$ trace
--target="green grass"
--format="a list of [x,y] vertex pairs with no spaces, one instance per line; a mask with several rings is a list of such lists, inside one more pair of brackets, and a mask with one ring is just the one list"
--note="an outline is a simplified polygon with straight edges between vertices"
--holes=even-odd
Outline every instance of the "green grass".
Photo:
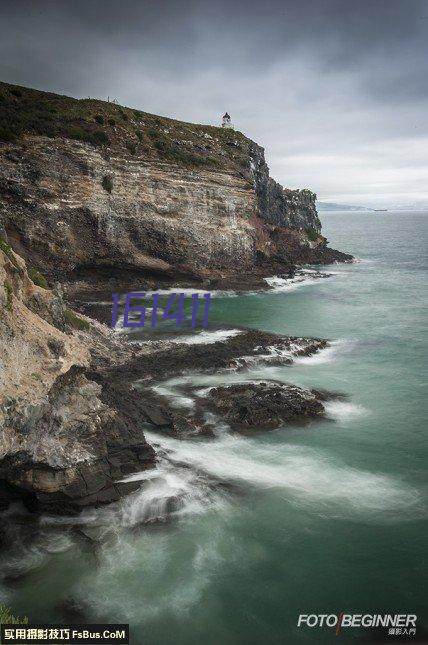
[[81,331],[86,331],[90,329],[90,325],[87,321],[82,319],[75,314],[71,309],[65,309],[64,316],[66,324],[72,328]]
[[6,309],[10,312],[12,312],[13,308],[13,290],[12,286],[8,280],[4,280],[4,286],[6,293]]
[[176,162],[176,163],[188,166],[213,166],[220,165],[217,159],[211,157],[199,155],[182,148],[161,133],[151,128],[148,133],[152,140],[155,148],[161,158]]
[[242,133],[213,126],[188,123],[120,106],[116,103],[92,99],[77,99],[0,82],[0,140],[9,143],[20,143],[24,135],[31,135],[67,138],[100,147],[107,146],[122,153],[127,149],[132,154],[138,153],[148,159],[160,159],[189,167],[223,167],[242,172],[242,168],[248,168],[248,154],[251,143]]
[[3,605],[0,605],[0,624],[10,624],[21,625],[28,624],[28,617],[20,617],[14,616],[9,608]]
[[108,136],[104,131],[99,129],[99,125],[104,123],[104,117],[100,114],[93,119],[83,113],[77,100],[66,97],[26,89],[18,90],[10,89],[6,91],[0,87],[0,140],[7,142],[16,142],[23,133],[42,135],[50,137],[64,137],[90,143],[96,146],[106,145],[110,142]]
[[317,240],[320,234],[319,233],[317,230],[311,227],[309,227],[305,229],[306,234],[309,241],[313,241]]
[[0,249],[7,257],[14,266],[18,269],[20,269],[20,267],[16,259],[12,249],[9,244],[8,245],[4,239],[0,237]]
[[22,618],[12,615],[11,610],[7,607],[3,605],[0,605],[0,624],[28,624],[28,617],[22,617]]
[[35,285],[45,289],[49,289],[48,284],[46,279],[40,272],[35,269],[31,267],[27,268],[28,275],[31,280]]

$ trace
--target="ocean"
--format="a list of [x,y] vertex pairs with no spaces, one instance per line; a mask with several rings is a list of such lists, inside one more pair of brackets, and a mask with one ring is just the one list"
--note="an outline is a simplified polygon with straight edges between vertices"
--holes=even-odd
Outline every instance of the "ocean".
[[[95,554],[80,547],[66,529],[66,519],[45,518],[39,539],[27,547],[20,545],[12,558],[2,560],[2,573],[19,581],[0,585],[0,601],[36,622],[64,621],[64,611],[81,611],[90,622],[130,622],[132,645],[223,645],[328,643],[336,636],[333,628],[297,627],[299,614],[357,614],[416,613],[418,634],[428,629],[426,574],[428,417],[426,319],[428,213],[400,212],[322,213],[323,231],[333,247],[355,255],[357,262],[320,268],[331,277],[292,284],[277,279],[271,292],[212,298],[210,326],[246,326],[284,334],[329,338],[332,345],[318,354],[280,367],[255,365],[248,373],[208,376],[189,375],[159,385],[179,405],[192,405],[183,393],[183,385],[196,384],[204,387],[243,379],[270,378],[347,395],[327,404],[328,420],[247,435],[234,435],[219,423],[217,438],[182,441],[148,430],[147,434],[165,455],[155,476],[143,474],[141,491],[129,497],[119,508],[87,512],[81,528],[101,542]],[[375,642],[369,628],[342,629],[341,641]],[[144,520],[166,516],[173,498],[181,501],[168,521],[144,524]]]

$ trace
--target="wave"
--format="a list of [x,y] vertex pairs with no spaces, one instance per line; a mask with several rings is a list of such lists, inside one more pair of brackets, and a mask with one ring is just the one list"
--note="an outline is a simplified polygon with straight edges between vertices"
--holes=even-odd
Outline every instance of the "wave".
[[182,408],[193,408],[195,404],[194,398],[184,395],[181,391],[182,387],[190,383],[190,377],[178,377],[166,380],[150,387],[156,393],[167,398],[172,406]]
[[296,355],[294,351],[301,348],[296,344],[291,343],[289,348],[280,348],[276,346],[267,346],[266,349],[268,351],[262,354],[247,355],[238,357],[233,361],[237,368],[242,369],[243,368],[250,369],[265,365],[268,365],[273,362],[275,363],[280,362],[286,364],[292,363]]
[[[158,520],[164,520],[169,516],[175,514],[181,516],[189,514],[199,514],[214,506],[219,510],[227,503],[226,497],[215,492],[210,478],[194,469],[172,463],[165,457],[160,457],[156,471],[144,479],[145,485],[140,491],[127,497],[120,507],[120,524],[124,526],[132,526]],[[132,481],[139,480],[131,477],[123,481]]]
[[209,293],[211,297],[234,296],[242,295],[242,292],[237,292],[233,290],[211,290],[207,289],[193,288],[171,287],[171,288],[151,290],[149,291],[145,291],[147,297],[151,296],[155,294],[164,295],[169,295],[173,293],[181,294],[182,293],[189,296],[196,293],[202,295]]
[[[128,477],[125,481],[140,481],[141,489],[118,504],[93,511],[87,517],[93,524],[107,528],[106,538],[95,570],[91,567],[75,592],[92,605],[96,615],[119,615],[138,625],[159,615],[188,613],[201,599],[207,587],[238,557],[241,567],[246,558],[253,562],[263,550],[263,544],[255,545],[253,540],[243,543],[235,528],[245,521],[261,522],[257,515],[248,518],[248,504],[235,503],[228,486],[238,486],[241,492],[256,490],[262,494],[269,490],[269,500],[259,500],[259,505],[272,504],[287,507],[294,506],[298,513],[307,512],[324,520],[349,519],[378,524],[410,520],[423,515],[419,491],[392,476],[349,467],[321,450],[279,442],[280,433],[265,440],[245,438],[225,433],[214,440],[184,441],[146,431],[146,436],[158,452],[158,468]],[[159,524],[171,517],[175,518],[177,523],[167,527]],[[147,526],[151,524],[158,524],[153,531]],[[114,594],[104,591],[115,588]]]
[[355,257],[353,261],[354,264],[375,264],[379,261],[376,259],[371,259],[367,258]]
[[298,356],[293,359],[294,364],[315,365],[330,363],[334,361],[339,356],[352,347],[354,343],[351,341],[343,339],[332,341],[330,341],[328,346],[309,356]]
[[[124,327],[124,315],[122,314],[118,315],[115,327],[113,329],[114,332],[118,334],[128,334],[132,335],[132,332],[139,331],[143,328],[133,327]],[[149,307],[146,307],[145,314],[145,320],[150,322],[153,312],[153,308]],[[141,316],[137,313],[131,312],[128,318],[130,322],[136,322]],[[159,306],[157,309],[157,315],[162,315],[163,311]]]
[[334,400],[325,402],[324,405],[328,417],[340,422],[345,423],[359,417],[369,414],[367,409],[360,405],[345,401]]
[[147,432],[148,440],[157,443],[177,460],[221,480],[232,481],[265,489],[277,488],[286,490],[290,501],[298,505],[310,506],[313,511],[331,512],[334,516],[363,515],[377,521],[382,520],[382,513],[400,511],[405,514],[416,510],[420,501],[419,491],[390,476],[357,469],[338,463],[320,450],[288,444],[270,444],[225,433],[217,440],[193,442],[187,442]]
[[170,339],[170,342],[178,344],[186,344],[190,345],[199,344],[212,344],[223,341],[242,333],[242,330],[236,329],[230,329],[226,330],[220,329],[213,331],[203,331],[189,335],[184,336],[180,336],[176,338]]
[[279,276],[275,276],[264,278],[265,282],[271,287],[270,292],[288,292],[293,291],[303,286],[310,286],[319,283],[320,279],[329,277],[332,274],[321,274],[313,270],[306,270],[304,274],[299,274],[292,278],[283,278]]

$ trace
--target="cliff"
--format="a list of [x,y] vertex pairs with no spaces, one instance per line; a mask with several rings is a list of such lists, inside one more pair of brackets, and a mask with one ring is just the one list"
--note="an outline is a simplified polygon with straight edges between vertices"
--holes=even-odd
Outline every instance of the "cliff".
[[[15,498],[23,499],[31,510],[43,509],[53,512],[69,513],[87,505],[115,500],[136,487],[116,481],[130,473],[154,464],[154,454],[137,425],[133,425],[120,406],[116,405],[113,397],[107,396],[104,386],[91,379],[90,371],[94,366],[94,355],[100,351],[114,357],[115,345],[88,323],[65,308],[61,295],[36,285],[29,276],[25,262],[2,241],[0,245],[0,510]],[[38,275],[31,272],[36,281]]]
[[0,223],[11,246],[50,278],[63,281],[90,280],[96,271],[99,279],[128,271],[134,278],[173,281],[202,281],[207,285],[248,272],[265,275],[296,263],[341,260],[341,255],[327,248],[315,207],[315,195],[309,191],[284,189],[270,177],[263,149],[239,132],[177,121],[97,100],[79,100],[0,83]]
[[[79,291],[104,287],[110,299],[112,281],[117,280],[117,291],[147,284],[155,288],[161,283],[245,287],[265,285],[262,277],[292,268],[295,263],[326,262],[350,257],[328,249],[315,208],[315,195],[307,190],[285,190],[270,177],[262,148],[239,132],[175,121],[101,101],[72,99],[0,83],[0,510],[18,498],[31,510],[72,513],[88,505],[111,502],[139,487],[139,483],[122,481],[128,474],[155,467],[155,452],[143,435],[142,422],[164,427],[170,432],[187,435],[209,432],[201,410],[194,417],[178,412],[150,389],[150,383],[193,370],[244,369],[247,360],[272,362],[272,350],[279,364],[292,361],[295,355],[315,353],[327,343],[316,339],[279,337],[263,332],[244,330],[209,345],[182,345],[162,340],[139,347],[123,341],[109,329],[66,308],[63,293],[80,306]],[[323,412],[315,393],[286,386],[280,390],[260,384],[263,409],[272,411],[272,424],[290,417],[292,408],[304,417]],[[230,391],[232,414],[236,394]]]

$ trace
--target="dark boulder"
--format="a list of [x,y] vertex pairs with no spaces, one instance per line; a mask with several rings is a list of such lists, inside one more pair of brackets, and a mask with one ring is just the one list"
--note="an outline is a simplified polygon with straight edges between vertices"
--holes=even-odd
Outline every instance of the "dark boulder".
[[217,414],[235,430],[258,428],[275,428],[288,423],[305,422],[324,415],[324,406],[314,392],[300,388],[294,385],[263,381],[255,383],[243,383],[214,388],[208,393],[208,406]]

